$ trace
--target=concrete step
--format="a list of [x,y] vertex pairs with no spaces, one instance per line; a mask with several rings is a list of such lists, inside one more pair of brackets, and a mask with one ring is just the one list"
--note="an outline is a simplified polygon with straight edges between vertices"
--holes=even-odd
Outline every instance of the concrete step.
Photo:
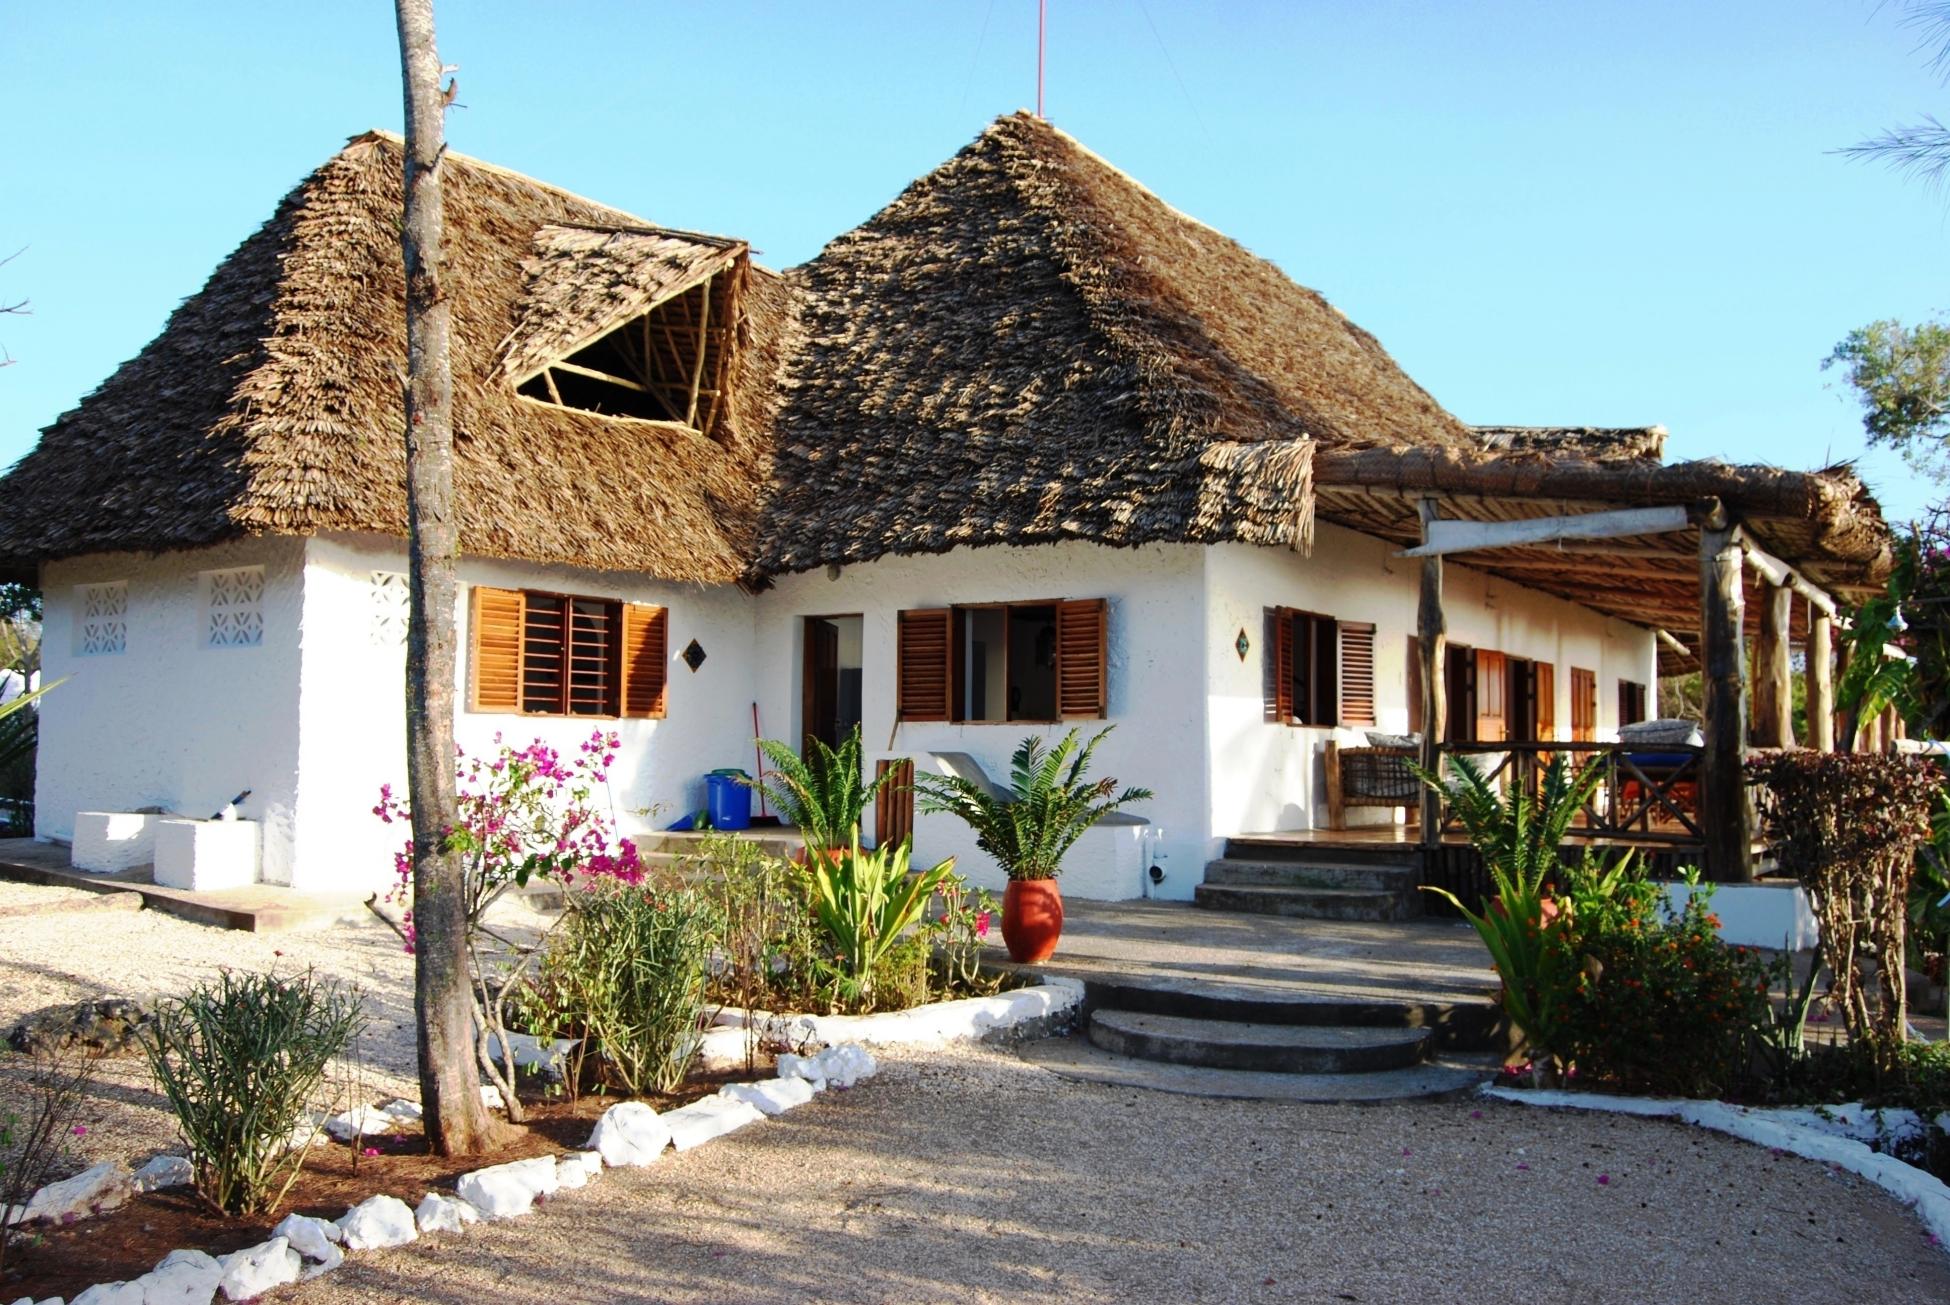
[[1353,1074],[1405,1068],[1428,1059],[1432,1039],[1428,1029],[1282,1025],[1210,1020],[1099,1008],[1091,1016],[1087,1032],[1090,1043],[1105,1051],[1140,1059],[1207,1068],[1295,1074]]
[[1342,865],[1373,865],[1415,870],[1421,865],[1421,850],[1417,844],[1386,842],[1364,843],[1301,842],[1269,837],[1238,836],[1227,839],[1224,856],[1229,859],[1265,862],[1324,862]]
[[1404,867],[1368,864],[1349,864],[1336,861],[1302,862],[1252,860],[1225,858],[1207,863],[1204,876],[1204,883],[1225,886],[1249,886],[1349,888],[1402,893],[1415,891],[1419,878],[1417,871]]
[[1436,1099],[1472,1094],[1495,1074],[1500,1058],[1493,1055],[1450,1057],[1406,1068],[1357,1074],[1295,1074],[1207,1068],[1132,1058],[1105,1051],[1083,1037],[1038,1039],[1023,1044],[1017,1053],[1027,1062],[1070,1081],[1215,1098],[1291,1101],[1314,1104],[1354,1103]]
[[1410,918],[1420,913],[1420,903],[1407,893],[1348,888],[1311,888],[1201,883],[1194,889],[1195,904],[1210,909],[1326,920],[1389,921]]

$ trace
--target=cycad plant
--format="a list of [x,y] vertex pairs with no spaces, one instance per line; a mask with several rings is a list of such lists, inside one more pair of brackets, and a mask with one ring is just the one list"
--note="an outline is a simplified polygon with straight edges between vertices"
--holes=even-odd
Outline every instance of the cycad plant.
[[1012,756],[1010,790],[999,796],[979,781],[955,775],[916,775],[923,811],[954,814],[977,834],[977,847],[993,856],[1011,880],[1052,880],[1060,871],[1064,855],[1091,826],[1123,806],[1153,797],[1150,789],[1129,787],[1118,793],[1116,779],[1085,780],[1093,752],[1114,727],[1107,727],[1083,743],[1078,729],[1072,729],[1052,748],[1046,750],[1040,737],[1025,737]]
[[1437,775],[1417,767],[1418,777],[1444,795],[1483,860],[1495,890],[1486,911],[1475,912],[1448,889],[1425,885],[1424,890],[1439,894],[1454,905],[1481,935],[1503,984],[1503,1007],[1533,1053],[1548,1060],[1558,1051],[1558,1008],[1573,979],[1573,962],[1565,949],[1555,946],[1546,925],[1558,914],[1546,885],[1561,868],[1560,849],[1569,826],[1598,783],[1603,771],[1595,764],[1574,775],[1563,754],[1553,756],[1534,795],[1513,781],[1501,795],[1475,764],[1466,758],[1452,758],[1453,784],[1444,785]]
[[842,848],[853,830],[861,824],[867,806],[893,781],[898,769],[891,767],[869,784],[863,778],[861,733],[857,723],[836,750],[809,734],[803,759],[784,743],[776,740],[759,740],[759,745],[772,768],[770,773],[752,785],[760,788],[781,819],[803,831],[808,848]]

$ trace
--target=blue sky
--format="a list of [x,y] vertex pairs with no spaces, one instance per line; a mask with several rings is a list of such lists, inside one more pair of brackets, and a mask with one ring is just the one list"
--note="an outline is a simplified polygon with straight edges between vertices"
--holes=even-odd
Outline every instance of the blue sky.
[[[1378,336],[1413,377],[1467,422],[1666,424],[1671,454],[1809,466],[1863,455],[1859,414],[1819,361],[1849,328],[1879,317],[1922,318],[1943,308],[1950,198],[1829,152],[1950,100],[1892,9],[1867,0],[1210,3],[1050,0],[1048,112],[1053,121],[1176,205],[1272,259]],[[451,145],[668,225],[742,235],[775,267],[802,261],[970,140],[991,117],[1033,102],[1035,0],[519,4],[436,0],[443,57],[462,68]],[[32,316],[0,319],[0,464],[134,352],[299,179],[356,132],[402,119],[390,3],[11,3],[0,9],[0,101],[13,128],[0,167],[0,255],[0,300],[31,299]],[[1934,491],[1885,455],[1862,462],[1892,517],[1914,514]]]

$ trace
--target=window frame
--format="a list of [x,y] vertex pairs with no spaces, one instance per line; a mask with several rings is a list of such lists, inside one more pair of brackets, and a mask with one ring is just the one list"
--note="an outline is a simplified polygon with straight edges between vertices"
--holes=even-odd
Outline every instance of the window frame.
[[[1294,728],[1339,729],[1343,716],[1341,643],[1343,622],[1327,613],[1282,606],[1271,609],[1274,627],[1273,670],[1276,723]],[[1327,720],[1308,719],[1321,704],[1322,686],[1319,679],[1319,652],[1323,645],[1332,648],[1331,684],[1324,687]],[[1301,701],[1303,683],[1307,690],[1304,714]],[[1308,634],[1304,639],[1298,637],[1303,622]]]
[[[1048,726],[1109,716],[1109,597],[1016,599],[897,609],[895,624],[895,723]],[[1041,608],[1051,610],[1055,640],[1051,717],[1008,716],[1008,608]],[[966,714],[967,612],[1004,608],[1004,716],[971,720]]]
[[[953,686],[951,690],[951,718],[954,723],[973,725],[1057,725],[1062,723],[1060,684],[1057,677],[1058,667],[1052,666],[1051,703],[1056,712],[1052,717],[1010,716],[1008,702],[1011,684],[1013,611],[1019,608],[1047,608],[1050,612],[1053,637],[1061,637],[1057,632],[1063,598],[1039,600],[1004,601],[950,605],[950,651]],[[975,718],[968,715],[966,705],[970,686],[966,681],[969,646],[966,613],[996,610],[1002,611],[1001,647],[1003,659],[1002,680],[1004,715]]]
[[[472,713],[572,720],[664,719],[667,715],[669,607],[598,594],[573,593],[545,588],[504,588],[496,585],[470,584],[468,647],[470,682],[466,708]],[[604,695],[600,711],[572,711],[574,607],[577,603],[602,605],[604,612]],[[528,668],[531,602],[535,599],[559,601],[563,618],[556,651],[564,667],[555,706],[529,707]],[[512,687],[513,705],[482,703],[485,679],[482,642],[484,630],[483,596],[489,594],[517,599],[512,672],[501,675]],[[657,655],[654,685],[636,683],[630,662],[632,633],[641,624],[643,645]],[[649,705],[638,711],[631,708],[638,695],[649,695]]]

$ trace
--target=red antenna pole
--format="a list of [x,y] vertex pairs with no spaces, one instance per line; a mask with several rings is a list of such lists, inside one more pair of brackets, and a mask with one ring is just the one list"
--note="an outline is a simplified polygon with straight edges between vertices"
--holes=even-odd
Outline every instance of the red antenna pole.
[[1036,112],[1039,119],[1044,118],[1044,77],[1046,34],[1047,0],[1039,0],[1037,58],[1036,105]]

